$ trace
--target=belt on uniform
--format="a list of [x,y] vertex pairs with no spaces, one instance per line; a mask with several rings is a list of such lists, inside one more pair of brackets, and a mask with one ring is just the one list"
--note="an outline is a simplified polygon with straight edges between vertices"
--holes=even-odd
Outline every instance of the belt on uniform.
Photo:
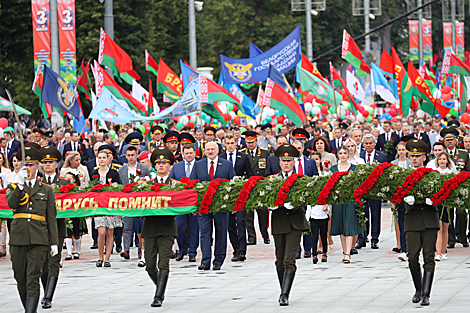
[[43,216],[35,214],[23,213],[16,213],[18,214],[14,214],[14,219],[19,218],[24,218],[36,220],[42,221],[46,221],[46,218]]

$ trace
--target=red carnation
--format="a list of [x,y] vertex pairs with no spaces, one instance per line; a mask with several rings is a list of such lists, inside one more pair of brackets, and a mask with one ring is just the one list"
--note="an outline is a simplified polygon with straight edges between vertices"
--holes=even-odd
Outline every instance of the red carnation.
[[101,176],[98,175],[93,175],[92,178],[97,179]]
[[138,168],[136,171],[137,176],[138,175],[142,175],[142,173]]

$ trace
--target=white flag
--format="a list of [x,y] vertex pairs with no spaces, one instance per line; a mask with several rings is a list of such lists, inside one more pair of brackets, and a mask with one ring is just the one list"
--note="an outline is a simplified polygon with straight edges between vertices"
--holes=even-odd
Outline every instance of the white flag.
[[[134,80],[132,84],[132,88],[131,95],[145,106],[145,110],[147,111],[148,107],[148,102],[149,92],[144,88],[137,82]],[[156,99],[153,96],[153,99],[154,113],[158,113],[160,110]]]
[[346,84],[348,89],[353,96],[357,99],[363,101],[365,100],[364,90],[358,79],[348,70],[346,72]]

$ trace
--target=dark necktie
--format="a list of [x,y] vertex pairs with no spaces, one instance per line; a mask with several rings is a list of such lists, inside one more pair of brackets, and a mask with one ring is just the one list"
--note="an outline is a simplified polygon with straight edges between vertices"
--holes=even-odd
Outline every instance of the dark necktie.
[[32,189],[32,186],[31,181],[28,181],[27,184],[30,190]]
[[370,164],[371,156],[372,155],[368,153],[367,163]]
[[230,153],[229,156],[229,160],[232,164],[233,166],[233,158],[232,157],[233,153]]
[[187,167],[185,172],[186,176],[186,177],[190,177],[190,168],[191,164],[187,162]]
[[254,152],[255,151],[251,150],[251,155],[254,160],[255,157]]
[[285,178],[286,180],[289,176],[289,174],[287,173],[285,173]]
[[50,186],[52,184],[51,177],[52,176],[48,176],[47,182]]
[[454,155],[453,151],[449,151],[451,152],[449,153],[451,158],[453,158],[453,153]]
[[211,165],[209,171],[209,176],[211,181],[213,180],[214,176],[214,161],[211,161]]

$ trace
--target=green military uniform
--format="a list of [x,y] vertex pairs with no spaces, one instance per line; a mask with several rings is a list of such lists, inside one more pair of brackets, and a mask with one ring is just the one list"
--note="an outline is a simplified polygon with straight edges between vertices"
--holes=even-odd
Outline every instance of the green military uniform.
[[[270,155],[269,150],[257,147],[256,151],[255,151],[253,156],[251,152],[248,148],[241,149],[240,152],[248,155],[255,176],[265,176],[265,172],[267,161],[267,159]],[[260,231],[264,240],[269,244],[269,235],[267,230],[268,226],[268,221],[269,215],[267,209],[256,209],[258,216],[258,220]],[[254,226],[254,210],[250,211],[247,211],[246,218],[246,226],[248,234],[248,242],[252,243],[252,242],[256,243],[256,234]],[[247,131],[243,133],[247,142],[250,142],[250,140],[256,140],[257,133],[252,131]]]
[[[145,259],[147,272],[157,288],[154,298],[151,306],[158,307],[162,305],[163,300],[169,273],[169,263],[172,252],[172,248],[174,241],[178,234],[175,216],[170,216],[162,215],[160,216],[149,216],[145,217],[141,235],[145,242]],[[151,161],[154,166],[158,162],[163,162],[174,163],[174,157],[170,150],[162,146],[154,150],[151,156]],[[170,177],[164,182],[168,185],[171,181]],[[156,266],[158,258],[158,270]]]
[[[14,218],[11,225],[10,242],[11,261],[15,279],[17,282],[17,288],[26,311],[36,312],[38,303],[40,291],[39,280],[45,260],[50,245],[58,245],[57,214],[54,194],[51,187],[43,183],[35,177],[34,182],[26,181],[23,188],[18,184],[12,184],[8,185],[6,193],[7,203],[14,213]],[[31,147],[25,147],[25,160],[27,164],[39,162],[42,158],[41,152]],[[21,151],[17,156],[22,159]]]
[[[447,150],[458,171],[465,171],[470,172],[470,160],[468,152],[464,150],[459,149],[457,144],[453,151],[447,149]],[[455,213],[457,216],[457,220],[459,232],[460,242],[466,247],[468,247],[468,243],[466,235],[466,228],[467,216],[465,208],[455,207]],[[454,220],[455,220],[453,214],[451,215],[448,231],[448,243],[449,247],[454,247],[456,242],[456,238]],[[458,130],[451,126],[452,127],[447,127],[441,130],[441,136],[443,137],[444,141],[450,139],[457,139],[459,134]]]
[[[288,298],[295,274],[296,270],[296,266],[295,261],[297,250],[299,246],[303,232],[308,230],[309,228],[303,207],[286,208],[286,205],[273,210],[271,217],[271,228],[274,239],[276,260],[275,263],[279,281],[281,288],[281,295],[279,299],[280,305],[288,305]],[[298,150],[290,144],[286,144],[279,147],[276,151],[276,156],[281,159],[289,159],[293,161],[295,157],[299,156]],[[281,171],[280,173],[272,176],[287,178],[292,173],[285,173]]]
[[[147,143],[147,152],[148,150],[151,154],[152,153],[154,149],[163,144],[163,142],[161,139],[158,143],[154,140],[153,140]],[[151,127],[151,134],[162,134],[164,131],[162,127],[157,125]]]
[[[416,292],[412,300],[415,303],[419,302],[422,295],[423,299],[422,305],[429,305],[429,297],[435,265],[434,256],[436,245],[437,235],[440,225],[439,215],[437,207],[423,203],[415,203],[409,206],[405,197],[404,201],[406,209],[404,224],[404,228],[406,235],[406,240],[409,266]],[[411,156],[416,155],[424,155],[430,152],[430,148],[421,140],[413,139],[408,142],[406,147]],[[419,256],[422,249],[424,264],[424,279],[422,280],[419,258]],[[425,301],[427,297],[427,304],[423,304]]]

